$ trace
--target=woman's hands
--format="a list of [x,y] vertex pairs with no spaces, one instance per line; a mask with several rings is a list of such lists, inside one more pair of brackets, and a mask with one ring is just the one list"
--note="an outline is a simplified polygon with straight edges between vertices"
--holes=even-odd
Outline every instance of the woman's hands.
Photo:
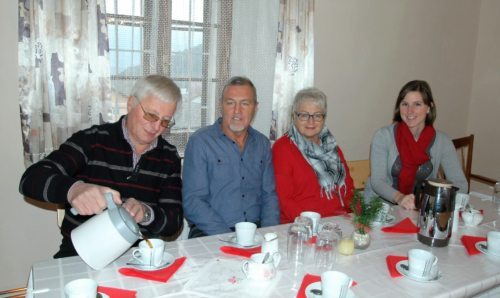
[[407,210],[412,210],[416,209],[415,202],[415,198],[414,194],[409,194],[405,195],[399,192],[397,192],[395,197],[394,200],[397,204]]

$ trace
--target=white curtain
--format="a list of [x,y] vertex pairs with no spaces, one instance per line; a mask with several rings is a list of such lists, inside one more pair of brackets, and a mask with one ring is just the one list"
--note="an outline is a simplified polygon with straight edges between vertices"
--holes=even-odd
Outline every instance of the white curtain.
[[271,123],[271,113],[273,98],[273,92],[277,33],[277,29],[280,1],[258,0],[249,1],[247,0],[237,0],[233,2],[233,21],[231,51],[231,75],[244,75],[252,80],[256,87],[259,104],[257,113],[252,125],[256,129],[265,135],[269,135],[269,130]]
[[18,33],[19,89],[20,108],[25,164],[28,165],[41,159],[57,147],[76,131],[112,119],[113,113],[110,98],[110,89],[108,51],[108,40],[104,16],[104,0],[71,1],[59,0],[45,1],[19,0],[19,29]]
[[291,120],[291,108],[294,96],[296,92],[305,87],[313,86],[314,82],[314,45],[313,24],[314,0],[280,0],[280,8],[278,40],[276,56],[273,99],[272,110],[272,119],[270,137],[271,140],[275,140],[285,133],[289,128]]

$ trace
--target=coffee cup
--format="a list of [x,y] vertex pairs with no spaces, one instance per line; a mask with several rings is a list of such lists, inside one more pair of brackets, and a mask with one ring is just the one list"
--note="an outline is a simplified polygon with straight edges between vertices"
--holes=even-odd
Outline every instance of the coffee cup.
[[235,225],[236,239],[236,241],[239,245],[244,246],[250,246],[255,244],[254,238],[255,236],[256,229],[257,227],[255,223],[249,222],[240,222]]
[[133,258],[140,262],[142,264],[148,266],[157,267],[161,265],[163,260],[164,250],[165,244],[162,239],[148,239],[152,247],[150,247],[146,240],[141,241],[138,246],[138,248],[133,250],[132,253]]
[[347,296],[349,288],[353,285],[353,280],[349,276],[342,272],[338,271],[326,271],[321,274],[321,278],[322,298],[343,298]]
[[438,258],[431,253],[425,250],[419,249],[410,249],[408,252],[408,260],[409,274],[416,277],[423,278],[432,278],[438,273],[437,266]]
[[489,231],[487,235],[487,242],[488,252],[490,252],[497,255],[500,255],[500,232],[496,231]]
[[301,212],[300,215],[301,216],[307,217],[311,219],[313,224],[312,229],[312,234],[315,235],[317,234],[318,230],[319,220],[320,222],[321,217],[320,213],[312,211],[303,211],[305,212]]
[[277,252],[278,252],[278,235],[275,233],[266,233],[264,236],[264,241],[262,242],[261,251],[263,253],[268,253],[273,254]]
[[259,281],[265,281],[273,279],[276,276],[278,264],[279,265],[281,258],[280,253],[275,253],[271,254],[267,253],[258,253],[252,255],[250,259],[242,264],[242,270],[245,275],[248,279]]
[[96,281],[92,279],[86,278],[79,279],[73,280],[65,285],[64,288],[65,298],[95,298],[97,295],[97,290],[98,286]]

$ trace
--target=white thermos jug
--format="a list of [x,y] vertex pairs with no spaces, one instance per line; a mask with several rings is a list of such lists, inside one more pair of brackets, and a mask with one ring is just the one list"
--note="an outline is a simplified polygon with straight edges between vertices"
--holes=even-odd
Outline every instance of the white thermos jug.
[[137,224],[130,214],[122,207],[115,204],[110,193],[105,194],[108,208],[100,214],[94,216],[76,228],[71,233],[71,240],[78,254],[86,264],[96,270],[100,270],[115,260],[130,248],[141,236],[139,228]]

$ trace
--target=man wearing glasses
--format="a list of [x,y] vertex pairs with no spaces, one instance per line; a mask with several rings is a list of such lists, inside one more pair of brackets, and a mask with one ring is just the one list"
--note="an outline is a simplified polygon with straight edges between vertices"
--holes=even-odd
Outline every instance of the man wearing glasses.
[[[21,178],[20,191],[23,195],[42,201],[64,204],[66,212],[61,229],[63,237],[59,252],[53,257],[57,258],[76,255],[70,236],[71,231],[94,215],[102,212],[107,206],[104,196],[107,192],[111,193],[115,202],[122,205],[140,225],[142,233],[149,237],[170,236],[175,234],[182,228],[183,220],[180,170],[181,162],[176,148],[161,137],[162,133],[174,124],[173,117],[181,97],[180,89],[171,79],[158,75],[151,75],[136,81],[127,103],[127,115],[122,116],[117,122],[98,125],[78,132],[45,158],[29,167]],[[71,208],[78,212],[70,212]]]
[[244,221],[254,222],[259,226],[270,226],[279,224],[279,208],[275,188],[273,167],[271,157],[270,143],[268,139],[250,126],[257,109],[257,101],[256,90],[253,84],[248,78],[240,77],[232,77],[225,86],[220,100],[222,115],[213,125],[202,128],[196,132],[190,137],[186,148],[183,172],[183,205],[185,215],[191,226],[189,238],[231,232],[236,223]]

